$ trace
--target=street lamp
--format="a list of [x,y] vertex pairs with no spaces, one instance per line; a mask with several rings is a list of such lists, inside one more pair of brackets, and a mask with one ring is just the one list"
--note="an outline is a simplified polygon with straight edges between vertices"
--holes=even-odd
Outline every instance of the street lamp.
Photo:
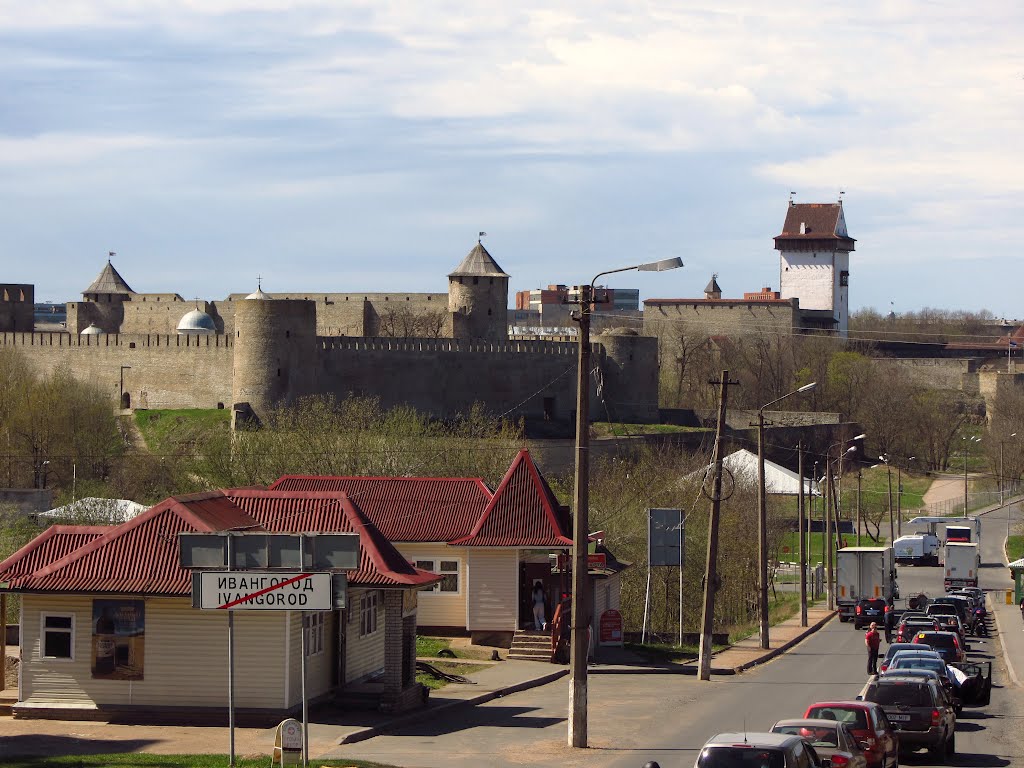
[[572,563],[572,580],[568,742],[571,747],[587,747],[587,664],[589,619],[588,614],[588,577],[587,560],[589,537],[589,399],[591,303],[594,285],[601,276],[633,270],[660,272],[684,267],[680,257],[668,259],[600,272],[586,285],[580,287],[580,308],[579,317],[577,397]]
[[[1004,445],[1009,440],[999,440],[999,476],[998,480],[1000,499],[1000,506],[1004,506],[1004,467],[1003,463]],[[1008,504],[1006,510],[1007,524],[1006,528],[1007,532],[1007,539],[1010,535],[1010,508]],[[1014,432],[1009,435],[1009,439],[1015,438],[1018,433]]]
[[[901,464],[897,463],[897,500],[896,509],[897,531],[897,537],[902,537],[902,509],[901,505],[902,497],[902,487]],[[916,459],[916,456],[912,456],[905,459],[908,466],[908,473],[909,471],[910,463]]]
[[762,649],[769,649],[768,571],[767,544],[767,520],[764,445],[764,410],[795,394],[805,393],[816,388],[816,382],[811,382],[762,406],[758,410],[758,500],[759,564],[759,606],[760,644]]
[[969,437],[963,435],[964,447],[964,509],[963,516],[967,518],[968,512],[968,457],[969,447],[971,442],[980,442],[980,438],[976,436]]
[[878,457],[886,465],[887,471],[888,497],[888,507],[890,527],[890,546],[895,542],[895,529],[893,513],[891,475],[890,457],[884,453]]
[[[826,534],[823,546],[826,563],[827,597],[829,611],[835,609],[834,597],[833,550],[833,536],[832,532],[833,516],[838,525],[838,514],[833,500],[832,489],[832,476],[830,462],[832,448],[841,447],[847,443],[862,440],[867,436],[864,432],[854,437],[834,443],[827,448],[825,457],[826,495],[825,512]],[[840,475],[842,471],[842,452],[837,458]],[[852,452],[856,450],[856,446],[852,446],[845,452]],[[829,514],[827,510],[831,505],[833,513]],[[841,505],[841,495],[838,501]]]

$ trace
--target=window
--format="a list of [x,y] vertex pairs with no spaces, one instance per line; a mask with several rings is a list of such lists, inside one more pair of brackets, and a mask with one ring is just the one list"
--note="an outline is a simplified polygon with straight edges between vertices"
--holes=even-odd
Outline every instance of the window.
[[378,592],[374,591],[362,595],[360,599],[360,637],[372,634],[377,631]]
[[424,593],[437,593],[458,594],[460,590],[459,585],[459,562],[455,560],[416,560],[416,567],[443,575],[442,581],[434,585],[431,589],[423,590]]
[[325,626],[325,613],[310,613],[305,616],[303,624],[304,642],[305,654],[307,658],[316,655],[322,654],[324,650]]
[[848,286],[849,280],[849,272],[844,270],[840,272],[840,286]]
[[69,614],[43,614],[42,619],[42,658],[73,660],[74,636],[74,616]]

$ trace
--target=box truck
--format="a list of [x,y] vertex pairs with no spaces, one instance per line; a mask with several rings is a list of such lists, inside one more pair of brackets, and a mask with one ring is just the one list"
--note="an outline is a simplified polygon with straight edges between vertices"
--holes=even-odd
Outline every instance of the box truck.
[[845,622],[854,617],[857,603],[860,599],[879,598],[888,601],[899,597],[898,586],[896,579],[894,551],[892,547],[848,547],[836,551],[836,564],[835,602],[841,621]]
[[900,537],[894,541],[893,546],[895,557],[895,562],[899,565],[939,566],[940,562],[940,542],[936,535],[929,533],[919,533]]
[[980,556],[978,543],[971,543],[951,542],[947,541],[944,552],[944,586],[946,591],[962,587],[978,587],[978,571],[980,567]]

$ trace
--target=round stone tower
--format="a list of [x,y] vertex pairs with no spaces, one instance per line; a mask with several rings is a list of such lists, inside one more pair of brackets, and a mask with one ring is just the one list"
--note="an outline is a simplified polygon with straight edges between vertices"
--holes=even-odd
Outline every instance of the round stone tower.
[[452,316],[452,334],[454,338],[475,341],[504,342],[508,340],[508,327],[507,316],[509,275],[503,271],[479,241],[454,271],[449,274],[449,311]]
[[293,403],[297,398],[316,392],[316,323],[315,302],[303,299],[274,299],[260,290],[236,304],[234,319],[233,389],[233,426],[249,423],[259,424],[273,406]]
[[601,398],[604,402],[595,404],[594,411],[614,421],[630,423],[652,423],[658,421],[658,341],[656,337],[640,336],[634,329],[616,328],[594,337],[594,341],[604,349],[601,368],[603,383]]

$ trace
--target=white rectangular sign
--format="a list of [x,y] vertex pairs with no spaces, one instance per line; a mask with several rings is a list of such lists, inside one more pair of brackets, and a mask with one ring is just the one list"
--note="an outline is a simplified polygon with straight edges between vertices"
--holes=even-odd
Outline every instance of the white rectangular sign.
[[328,611],[332,609],[332,578],[330,573],[239,571],[206,571],[198,574],[199,600],[192,603],[205,610],[289,610]]

